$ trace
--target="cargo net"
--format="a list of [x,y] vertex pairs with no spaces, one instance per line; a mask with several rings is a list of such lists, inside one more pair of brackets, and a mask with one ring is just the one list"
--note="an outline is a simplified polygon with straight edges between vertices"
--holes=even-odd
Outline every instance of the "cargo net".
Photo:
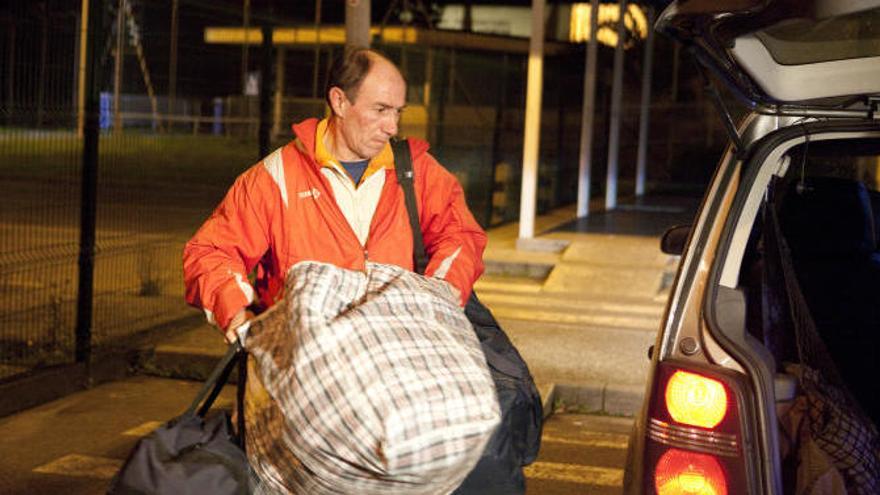
[[791,259],[791,254],[779,227],[779,223],[774,207],[766,208],[770,221],[768,227],[773,231],[787,294],[789,310],[794,331],[799,362],[798,373],[800,392],[806,398],[809,430],[810,436],[840,472],[849,494],[874,495],[880,493],[880,436],[875,425],[866,415],[843,381],[831,356],[817,329],[797,279]]

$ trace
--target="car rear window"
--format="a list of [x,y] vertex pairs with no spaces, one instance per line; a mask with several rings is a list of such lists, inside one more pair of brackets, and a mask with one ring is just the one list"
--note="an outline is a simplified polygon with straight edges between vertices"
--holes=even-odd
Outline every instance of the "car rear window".
[[848,59],[880,56],[880,7],[866,11],[817,21],[810,19],[791,19],[755,34],[766,47],[776,62],[783,65],[796,65]]

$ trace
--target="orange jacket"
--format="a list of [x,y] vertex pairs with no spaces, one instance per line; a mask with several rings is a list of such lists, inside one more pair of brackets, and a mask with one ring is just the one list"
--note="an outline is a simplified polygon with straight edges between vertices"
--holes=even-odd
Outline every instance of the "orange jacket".
[[[239,310],[258,299],[266,308],[277,300],[287,270],[297,262],[308,260],[331,263],[344,268],[363,270],[367,261],[396,265],[413,270],[413,241],[403,195],[391,163],[374,173],[386,174],[365,245],[361,243],[334,198],[333,190],[315,157],[317,120],[309,119],[293,126],[295,139],[239,176],[222,202],[186,246],[183,253],[186,302],[205,310],[209,320],[224,328]],[[487,239],[467,207],[462,189],[457,180],[428,153],[428,143],[410,138],[418,211],[429,261],[425,274],[445,279],[460,291],[462,305],[466,302],[474,283],[483,271],[482,255]],[[246,276],[257,268],[254,292]]]

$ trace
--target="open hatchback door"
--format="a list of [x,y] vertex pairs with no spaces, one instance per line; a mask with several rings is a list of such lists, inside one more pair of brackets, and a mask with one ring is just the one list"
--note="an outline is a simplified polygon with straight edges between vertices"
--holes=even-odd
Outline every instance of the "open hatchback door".
[[663,13],[656,24],[658,30],[671,36],[690,48],[701,63],[717,74],[730,88],[755,109],[764,113],[804,112],[812,108],[819,113],[850,109],[871,109],[874,96],[880,95],[880,0],[692,0],[672,3]]

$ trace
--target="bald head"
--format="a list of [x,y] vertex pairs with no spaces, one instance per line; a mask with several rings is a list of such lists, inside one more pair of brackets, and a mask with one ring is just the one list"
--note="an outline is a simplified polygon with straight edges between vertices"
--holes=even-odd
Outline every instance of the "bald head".
[[345,51],[344,55],[335,59],[330,69],[325,90],[325,97],[329,105],[333,106],[330,100],[330,90],[335,87],[340,88],[352,102],[356,101],[360,87],[369,72],[375,67],[381,70],[384,77],[390,77],[394,79],[404,80],[402,75],[396,65],[378,51],[366,48],[358,48]]
[[325,143],[335,158],[341,161],[358,161],[371,159],[381,152],[391,138],[397,134],[400,117],[406,103],[406,82],[397,67],[385,57],[371,50],[355,50],[345,56],[342,63],[335,65],[328,83],[327,100],[332,110]]

